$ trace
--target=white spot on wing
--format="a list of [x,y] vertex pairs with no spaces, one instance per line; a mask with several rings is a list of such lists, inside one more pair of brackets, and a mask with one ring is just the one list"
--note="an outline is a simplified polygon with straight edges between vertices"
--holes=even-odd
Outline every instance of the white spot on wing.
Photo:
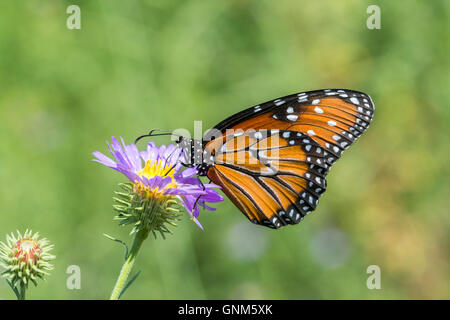
[[360,104],[358,103],[360,103],[358,99],[354,97],[350,98],[350,101],[355,104],[358,105]]
[[314,111],[317,113],[324,113],[324,112],[321,108],[317,107],[315,107]]

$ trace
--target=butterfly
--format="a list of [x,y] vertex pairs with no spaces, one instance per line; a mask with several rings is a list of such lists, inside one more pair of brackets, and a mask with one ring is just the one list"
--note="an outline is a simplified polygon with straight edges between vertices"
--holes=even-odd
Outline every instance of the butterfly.
[[203,137],[201,141],[180,136],[176,141],[184,153],[185,166],[197,168],[199,176],[207,176],[211,181],[220,186],[225,194],[251,222],[271,228],[277,229],[290,224],[297,224],[308,214],[317,208],[319,198],[325,191],[327,186],[326,177],[331,167],[341,156],[369,126],[374,114],[374,105],[371,98],[365,93],[344,89],[325,89],[293,94],[253,106],[229,117],[218,124]]

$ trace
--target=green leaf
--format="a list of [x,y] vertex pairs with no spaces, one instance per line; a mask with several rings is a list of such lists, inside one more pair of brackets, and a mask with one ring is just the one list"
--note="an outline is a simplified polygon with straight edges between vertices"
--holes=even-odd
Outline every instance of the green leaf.
[[136,278],[140,275],[141,271],[138,271],[128,282],[124,287],[120,293],[118,299],[122,298],[121,297],[132,283],[136,280]]
[[18,300],[22,300],[21,297],[20,293],[19,292],[15,286],[7,279],[6,280],[6,281],[11,288],[15,294]]
[[106,237],[111,240],[122,244],[125,248],[125,255],[124,259],[126,260],[127,259],[129,250],[127,244],[123,241],[119,239],[113,237],[107,234],[102,234]]

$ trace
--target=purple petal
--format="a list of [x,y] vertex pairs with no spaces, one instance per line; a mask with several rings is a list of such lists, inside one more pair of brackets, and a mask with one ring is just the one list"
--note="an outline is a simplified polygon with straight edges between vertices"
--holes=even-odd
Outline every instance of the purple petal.
[[94,159],[92,160],[100,163],[106,166],[113,168],[117,165],[116,164],[113,160],[106,156],[101,153],[101,152],[96,151],[92,153],[97,159]]

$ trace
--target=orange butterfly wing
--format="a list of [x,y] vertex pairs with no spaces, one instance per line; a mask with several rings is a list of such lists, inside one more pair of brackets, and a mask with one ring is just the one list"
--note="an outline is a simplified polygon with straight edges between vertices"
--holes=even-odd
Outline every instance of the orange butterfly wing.
[[221,131],[221,136],[206,142],[204,146],[206,152],[212,156],[213,164],[209,169],[207,175],[215,183],[222,186],[224,192],[232,201],[252,222],[276,228],[289,224],[296,224],[308,213],[316,208],[319,196],[325,191],[326,185],[325,177],[330,167],[355,140],[368,128],[373,116],[374,106],[369,96],[360,92],[341,89],[327,89],[292,95],[249,108],[221,122],[215,128]]
[[[215,183],[222,186],[224,192],[232,201],[252,222],[275,228],[288,224],[296,224],[307,214],[315,209],[320,195],[325,191],[326,185],[325,174],[328,166],[325,160],[326,153],[320,146],[307,136],[299,132],[273,130],[269,131],[260,130],[256,132],[247,132],[238,137],[252,137],[243,144],[236,137],[227,140],[222,149],[215,154],[214,164],[208,171],[208,177]],[[262,138],[252,138],[256,135]]]

